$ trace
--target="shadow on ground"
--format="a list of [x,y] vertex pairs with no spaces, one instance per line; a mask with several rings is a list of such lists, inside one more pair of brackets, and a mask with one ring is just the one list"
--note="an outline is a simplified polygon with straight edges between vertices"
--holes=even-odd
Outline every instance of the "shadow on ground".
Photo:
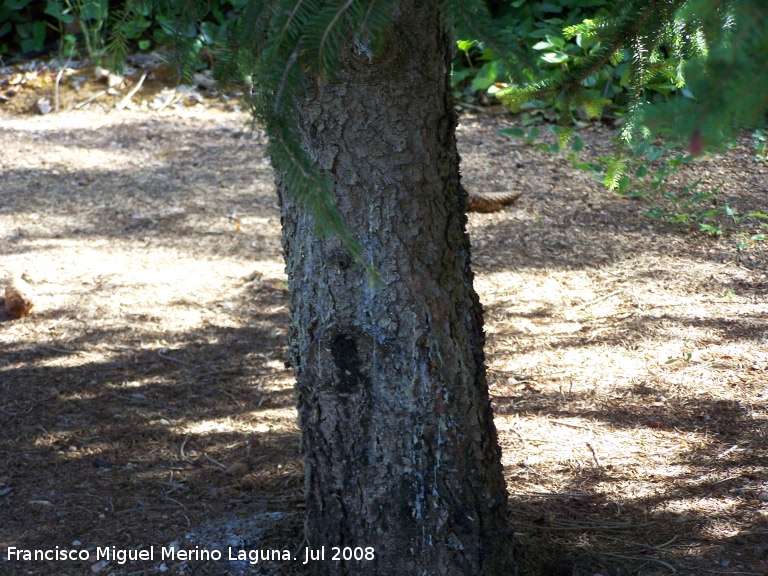
[[[237,121],[212,114],[197,119],[125,116],[96,130],[87,123],[67,130],[39,124],[25,133],[0,127],[0,148],[16,151],[4,157],[0,212],[0,244],[5,272],[27,272],[42,295],[39,308],[26,320],[0,323],[0,548],[169,547],[300,548],[303,483],[290,370],[285,367],[288,318],[279,242],[279,218],[263,140],[243,138]],[[758,574],[766,553],[759,495],[766,483],[764,378],[759,367],[743,387],[752,397],[685,392],[702,370],[717,377],[749,356],[757,358],[766,334],[764,250],[740,254],[721,241],[681,235],[678,230],[638,218],[644,208],[579,181],[566,187],[570,172],[562,166],[542,174],[546,161],[530,151],[531,161],[515,167],[515,181],[529,188],[519,204],[504,213],[470,216],[470,229],[489,322],[489,355],[495,404],[505,455],[520,459],[506,463],[512,524],[523,547],[545,563],[539,574],[698,574],[705,563],[719,573]],[[556,364],[570,353],[586,358],[579,370],[610,382],[623,378],[622,367],[596,363],[595,356],[639,356],[649,341],[658,347],[695,341],[690,330],[711,344],[733,346],[733,362],[724,356],[682,360],[656,379],[637,378],[601,389],[567,385],[577,370]],[[580,455],[535,460],[534,449],[554,425],[581,433],[597,430],[605,442]],[[300,565],[167,561],[164,569],[190,574],[302,573]],[[86,574],[94,563],[11,563],[1,560],[0,574]],[[161,560],[102,567],[117,576],[161,572]],[[611,440],[626,441],[639,455],[606,454]],[[693,294],[721,308],[694,309],[687,298]],[[490,189],[500,183],[472,173],[467,181]],[[654,452],[668,451],[663,468],[649,469]]]

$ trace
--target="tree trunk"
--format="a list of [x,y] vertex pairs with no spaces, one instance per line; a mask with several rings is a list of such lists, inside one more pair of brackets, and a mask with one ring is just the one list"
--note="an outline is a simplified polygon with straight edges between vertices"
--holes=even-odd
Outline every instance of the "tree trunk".
[[[442,28],[437,0],[403,0],[394,16],[390,38],[382,54],[371,59],[359,43],[347,48],[339,73],[330,82],[316,78],[308,99],[300,104],[302,137],[311,155],[331,179],[338,205],[351,231],[364,247],[365,258],[380,272],[382,283],[371,286],[361,265],[351,260],[337,239],[317,237],[312,216],[301,210],[278,176],[282,210],[284,250],[292,295],[291,360],[295,369],[308,502],[306,532],[311,549],[326,548],[325,561],[311,563],[316,574],[407,575],[511,575],[511,543],[506,521],[506,491],[485,378],[481,305],[473,288],[465,213],[466,194],[460,189],[454,113],[449,78],[453,42]],[[331,561],[333,547],[363,547],[364,560]]]

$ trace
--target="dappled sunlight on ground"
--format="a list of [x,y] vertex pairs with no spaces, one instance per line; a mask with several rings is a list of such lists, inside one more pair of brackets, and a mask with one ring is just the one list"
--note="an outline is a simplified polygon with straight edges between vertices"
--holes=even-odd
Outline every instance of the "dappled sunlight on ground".
[[[287,288],[279,241],[279,215],[263,139],[243,136],[244,114],[184,108],[161,114],[73,112],[49,117],[4,117],[0,133],[0,276],[23,273],[36,293],[31,317],[0,323],[0,416],[9,423],[0,432],[0,546],[144,545],[186,541],[202,545],[239,539],[251,546],[297,547],[302,543],[303,481],[291,370],[285,366],[288,319]],[[519,538],[543,556],[555,552],[576,566],[569,574],[638,575],[723,573],[766,574],[766,506],[759,496],[768,490],[768,339],[768,263],[761,243],[739,252],[730,238],[713,239],[689,234],[640,216],[648,205],[616,197],[560,158],[514,144],[495,132],[503,118],[464,118],[459,133],[467,189],[481,191],[524,190],[519,203],[500,213],[470,215],[477,288],[486,309],[488,375],[510,495],[510,519]],[[738,198],[746,210],[763,200],[760,172],[736,173],[746,192]],[[231,565],[198,565],[198,574],[229,574]],[[594,128],[592,153],[602,152],[603,128]],[[118,576],[159,566],[109,567]],[[59,574],[56,567],[34,566],[35,574]],[[742,161],[722,161],[725,176]],[[699,167],[721,179],[709,159]]]

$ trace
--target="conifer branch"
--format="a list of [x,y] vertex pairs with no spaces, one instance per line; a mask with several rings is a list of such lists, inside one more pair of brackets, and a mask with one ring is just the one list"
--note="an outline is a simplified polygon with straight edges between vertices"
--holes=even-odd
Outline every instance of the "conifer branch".
[[338,21],[350,7],[353,4],[354,0],[348,0],[334,12],[332,18],[323,32],[318,49],[318,70],[323,71],[325,68],[323,64],[323,56],[329,37]]
[[[564,29],[566,39],[580,35],[599,39],[599,45],[588,58],[574,59],[572,67],[525,85],[513,85],[500,93],[504,102],[515,111],[532,98],[547,96],[557,100],[563,124],[571,119],[572,110],[578,107],[594,117],[608,101],[585,85],[588,79],[608,64],[618,66],[628,53],[630,68],[626,85],[633,99],[620,132],[620,149],[638,135],[650,135],[649,126],[663,116],[679,118],[676,130],[689,134],[701,129],[707,138],[717,139],[737,125],[760,123],[768,90],[768,61],[762,56],[768,52],[768,6],[761,0],[626,0],[609,14]],[[228,46],[222,48],[215,72],[219,80],[248,80],[253,89],[248,101],[254,116],[267,130],[270,140],[269,152],[275,169],[286,174],[285,184],[300,203],[312,213],[319,230],[338,235],[349,250],[361,260],[362,250],[350,235],[335,204],[329,180],[313,162],[299,137],[297,103],[306,97],[308,77],[333,78],[343,64],[343,50],[350,47],[373,57],[383,47],[398,0],[246,0],[239,20],[228,28]],[[173,26],[162,25],[174,49],[173,62],[183,77],[189,76],[194,56],[195,29],[209,8],[206,0],[126,0],[122,10],[115,11],[109,46],[115,68],[124,60],[127,50],[126,28],[137,11],[146,14],[148,6],[174,22]],[[514,71],[522,57],[517,39],[497,27],[484,0],[444,0],[441,5],[441,19],[468,39],[477,39],[503,61],[509,72]],[[647,105],[644,96],[647,84],[664,78],[679,88],[685,85],[696,96],[711,95],[703,104],[677,98],[667,106]],[[617,159],[610,168],[606,180],[615,186],[624,167]],[[560,134],[566,138],[572,131],[563,129]]]

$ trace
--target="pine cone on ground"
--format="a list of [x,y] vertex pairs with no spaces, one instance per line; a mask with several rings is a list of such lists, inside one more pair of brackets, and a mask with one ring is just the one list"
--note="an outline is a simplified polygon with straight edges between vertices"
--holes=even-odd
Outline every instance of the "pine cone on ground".
[[466,212],[481,212],[486,213],[499,211],[517,201],[521,196],[523,192],[492,192],[490,193],[469,193]]
[[7,314],[10,318],[16,319],[28,316],[33,306],[32,295],[32,290],[28,283],[20,278],[13,278],[7,285],[5,289],[4,307]]

